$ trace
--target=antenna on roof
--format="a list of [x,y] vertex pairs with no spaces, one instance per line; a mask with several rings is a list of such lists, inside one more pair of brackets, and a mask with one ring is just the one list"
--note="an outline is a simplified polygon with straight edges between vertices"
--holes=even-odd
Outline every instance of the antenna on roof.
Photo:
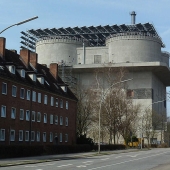
[[131,24],[135,24],[136,15],[135,11],[133,11],[130,13],[131,17]]

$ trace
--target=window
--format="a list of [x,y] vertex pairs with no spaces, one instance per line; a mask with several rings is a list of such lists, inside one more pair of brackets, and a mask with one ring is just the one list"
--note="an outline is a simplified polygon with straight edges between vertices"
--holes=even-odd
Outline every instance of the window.
[[37,142],[40,142],[40,133],[41,132],[37,131]]
[[63,108],[63,100],[61,98],[60,103],[60,108]]
[[13,85],[12,86],[12,96],[15,97],[16,97],[17,91],[17,87]]
[[35,132],[33,131],[31,131],[31,141],[34,141],[35,139]]
[[63,118],[64,117],[60,116],[60,125],[63,125]]
[[50,142],[53,142],[53,134],[54,133],[50,132]]
[[38,103],[41,103],[41,93],[38,93]]
[[47,95],[44,95],[44,104],[47,104]]
[[10,133],[10,141],[15,141],[15,130],[11,130]]
[[56,107],[58,107],[58,98],[56,98]]
[[20,109],[20,120],[24,120],[24,110],[22,109]]
[[11,111],[11,118],[14,119],[15,119],[16,115],[16,108],[13,108],[12,106]]
[[19,141],[23,141],[23,130],[19,130]]
[[27,94],[26,99],[29,100],[30,100],[30,90],[27,90],[27,92],[26,96]]
[[25,141],[29,141],[29,131],[25,131]]
[[29,121],[30,119],[30,111],[28,110],[26,110],[26,121]]
[[47,123],[47,115],[48,114],[44,113],[44,123]]
[[58,117],[59,116],[55,115],[55,124],[58,125]]
[[54,99],[55,98],[51,97],[51,106],[54,106]]
[[24,99],[25,94],[25,90],[26,89],[22,88],[20,90],[20,98],[23,99]]
[[66,101],[66,108],[68,111],[68,101]]
[[2,94],[7,94],[7,83],[4,83],[3,81],[2,86]]
[[68,117],[66,117],[65,120],[65,126],[68,126]]
[[13,74],[15,74],[15,66],[11,65],[13,66],[10,66],[8,67],[10,72]]
[[36,74],[29,74],[29,77],[34,81],[36,81]]
[[60,133],[60,142],[62,142],[62,133]]
[[43,132],[43,142],[46,142],[46,132]]
[[1,129],[0,132],[0,141],[5,141],[5,129]]
[[35,122],[35,111],[32,111],[32,121]]
[[41,113],[39,112],[37,112],[37,122],[41,122]]
[[53,124],[53,116],[54,115],[50,114],[50,124]]
[[25,78],[25,70],[23,68],[21,71],[21,77]]
[[34,91],[32,91],[32,101],[36,102],[36,92]]
[[68,142],[68,134],[65,134],[65,142]]
[[1,109],[1,117],[6,117],[6,106],[3,106],[2,104]]

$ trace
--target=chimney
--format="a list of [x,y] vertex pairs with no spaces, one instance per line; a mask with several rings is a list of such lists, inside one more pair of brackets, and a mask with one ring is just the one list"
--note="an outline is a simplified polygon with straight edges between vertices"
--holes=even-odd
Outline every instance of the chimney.
[[6,39],[4,37],[0,37],[0,57],[5,58],[5,51]]
[[20,50],[20,55],[25,65],[28,67],[30,60],[30,51],[27,49],[24,49]]
[[38,57],[37,53],[31,52],[30,53],[30,62],[33,66],[36,70],[37,68],[37,63]]
[[57,80],[58,76],[58,64],[56,63],[51,63],[50,66],[50,71],[54,78]]

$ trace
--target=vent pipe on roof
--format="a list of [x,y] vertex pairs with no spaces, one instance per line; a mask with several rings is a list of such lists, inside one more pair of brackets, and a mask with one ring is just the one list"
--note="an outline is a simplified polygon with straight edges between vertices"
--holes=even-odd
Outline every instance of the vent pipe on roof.
[[135,11],[133,11],[130,13],[131,17],[131,24],[135,24],[135,19],[136,15]]

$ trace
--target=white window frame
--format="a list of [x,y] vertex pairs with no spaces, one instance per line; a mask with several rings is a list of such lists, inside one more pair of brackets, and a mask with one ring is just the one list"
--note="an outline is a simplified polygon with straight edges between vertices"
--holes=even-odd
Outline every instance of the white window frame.
[[24,120],[24,109],[20,109],[20,120]]
[[66,102],[66,110],[68,110],[68,109],[69,104],[67,100]]
[[[10,141],[15,141],[15,130],[11,129],[10,132]],[[11,137],[13,136],[13,138]],[[12,134],[13,132],[13,135]]]
[[26,121],[30,121],[30,110],[26,110]]
[[68,134],[65,134],[65,142],[68,142]]
[[53,114],[50,114],[50,124],[53,124],[54,120],[53,122]]
[[30,90],[27,90],[27,92],[26,96],[27,94],[26,99],[29,100],[30,100],[31,92]]
[[37,112],[37,122],[41,122],[41,113],[39,112]]
[[25,141],[29,141],[29,131],[25,131]]
[[34,91],[32,91],[32,101],[35,102],[36,102],[36,92]]
[[38,130],[36,136],[36,141],[39,142],[40,142],[40,132]]
[[51,96],[51,106],[54,106],[54,97]]
[[32,111],[31,119],[33,123],[34,121],[35,123],[35,118],[36,114],[35,111]]
[[58,115],[55,115],[55,124],[58,125]]
[[62,133],[60,133],[60,142],[62,142]]
[[54,133],[50,132],[50,142],[53,142],[53,134]]
[[23,141],[23,130],[19,130],[19,141]]
[[38,103],[41,103],[41,93],[38,93]]
[[15,119],[16,117],[16,108],[12,107],[11,110],[11,119]]
[[65,126],[68,126],[68,117],[66,117],[65,120]]
[[2,82],[2,94],[7,95],[7,83]]
[[56,97],[56,107],[58,107],[59,101],[58,97],[57,99]]
[[15,74],[15,67],[16,66],[12,65],[10,66],[9,67],[9,71],[13,74]]
[[[2,105],[1,106],[1,117],[6,117],[6,106]],[[3,112],[3,116],[2,114]]]
[[33,131],[31,131],[31,141],[35,141],[35,132]]
[[64,100],[60,99],[60,108],[63,108],[63,101]]
[[47,123],[47,115],[48,114],[44,113],[44,123]]
[[43,132],[43,142],[46,142],[46,132]]
[[63,118],[64,117],[60,116],[60,125],[63,125]]
[[5,141],[5,129],[0,129],[0,141]]
[[47,106],[48,100],[48,96],[46,95],[44,95],[44,104],[46,104]]
[[[23,99],[25,98],[25,90],[26,89],[22,88],[20,90],[20,98]],[[23,94],[22,95],[22,93],[23,93]]]
[[16,97],[17,93],[17,87],[14,85],[12,85],[12,96],[15,97]]

